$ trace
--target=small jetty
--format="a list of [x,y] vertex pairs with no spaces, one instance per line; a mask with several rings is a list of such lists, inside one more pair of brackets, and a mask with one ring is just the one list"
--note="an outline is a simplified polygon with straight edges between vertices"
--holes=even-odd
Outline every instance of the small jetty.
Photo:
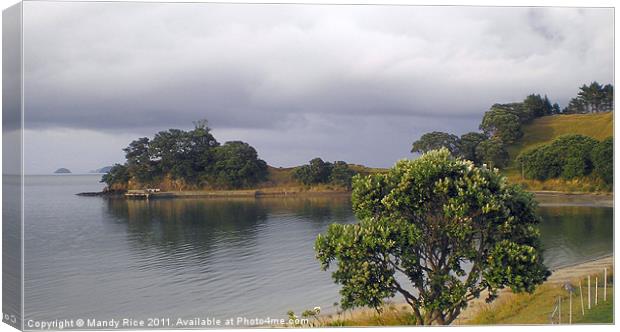
[[146,188],[148,189],[133,190],[129,190],[123,195],[127,198],[131,198],[146,199],[150,198],[153,194],[160,192],[160,189],[152,188]]

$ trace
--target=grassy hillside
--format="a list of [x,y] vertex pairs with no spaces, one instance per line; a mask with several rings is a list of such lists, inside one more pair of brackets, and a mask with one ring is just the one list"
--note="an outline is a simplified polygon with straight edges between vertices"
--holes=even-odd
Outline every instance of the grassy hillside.
[[523,137],[517,142],[509,147],[508,151],[512,160],[513,160],[523,151],[549,142],[559,136],[567,134],[580,134],[600,140],[608,137],[613,136],[613,113],[599,113],[597,114],[584,114],[568,115],[548,116],[537,119],[523,128]]
[[600,140],[613,136],[613,113],[601,113],[597,114],[584,114],[549,116],[538,118],[523,128],[523,137],[518,141],[507,148],[512,163],[504,171],[511,181],[521,183],[528,190],[542,190],[576,192],[593,192],[610,190],[600,180],[592,177],[570,180],[554,179],[543,181],[521,179],[520,170],[515,161],[521,152],[550,142],[557,137],[567,134],[580,134]]

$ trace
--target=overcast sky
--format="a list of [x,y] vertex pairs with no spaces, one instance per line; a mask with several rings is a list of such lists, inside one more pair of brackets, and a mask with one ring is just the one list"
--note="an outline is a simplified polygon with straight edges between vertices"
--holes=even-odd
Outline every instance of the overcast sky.
[[410,143],[426,132],[438,130],[460,134],[477,129],[482,115],[493,103],[520,101],[529,93],[546,94],[563,107],[582,84],[594,81],[613,84],[613,9],[459,7],[274,5],[24,2],[26,158],[26,173],[49,173],[62,166],[78,173],[124,161],[122,149],[133,139],[169,128],[191,129],[193,120],[207,118],[218,141],[243,140],[257,148],[260,157],[275,167],[303,164],[315,156],[380,167],[390,166],[398,159],[410,157]]

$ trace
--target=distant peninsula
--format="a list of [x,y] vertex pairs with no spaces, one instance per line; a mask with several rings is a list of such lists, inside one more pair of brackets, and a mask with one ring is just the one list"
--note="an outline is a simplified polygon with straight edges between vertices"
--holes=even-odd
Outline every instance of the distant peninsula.
[[54,173],[55,174],[68,174],[72,173],[69,169],[65,168],[61,168],[57,169]]

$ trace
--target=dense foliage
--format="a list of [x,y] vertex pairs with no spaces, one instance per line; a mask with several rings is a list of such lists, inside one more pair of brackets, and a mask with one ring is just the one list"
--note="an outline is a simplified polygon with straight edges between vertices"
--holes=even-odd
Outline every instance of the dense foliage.
[[519,117],[507,111],[500,109],[492,109],[485,113],[479,128],[489,137],[495,137],[506,143],[512,143],[523,136],[521,129],[521,122]]
[[[509,156],[505,147],[515,142],[523,136],[522,126],[536,118],[544,116],[573,113],[604,112],[613,110],[613,86],[609,84],[603,86],[596,82],[581,87],[577,98],[574,98],[563,111],[557,103],[552,104],[548,97],[537,94],[530,94],[521,102],[493,104],[484,115],[479,128],[483,133],[471,132],[458,137],[452,134],[443,132],[433,132],[422,135],[419,140],[415,141],[411,152],[422,153],[435,149],[446,148],[455,156],[464,158],[472,161],[477,165],[485,164],[500,168],[508,166],[509,162]],[[542,168],[530,168],[528,177],[540,179],[561,176],[565,178],[572,178],[590,173],[589,166],[583,164],[584,157],[559,158],[547,148],[542,148],[535,154],[529,156],[530,164],[547,164]],[[567,166],[559,164],[565,162],[571,164]],[[580,154],[573,150],[572,154]]]
[[503,142],[497,138],[492,138],[487,140],[486,140],[479,143],[476,148],[476,160],[478,160],[480,164],[485,164],[492,168],[503,168],[508,164],[509,160],[509,156],[507,151],[505,150]]
[[413,143],[411,152],[422,153],[437,149],[444,148],[448,149],[452,154],[457,154],[459,149],[459,137],[448,133],[435,131],[436,132],[427,133],[421,136],[419,140]]
[[336,264],[332,277],[341,286],[341,306],[345,308],[368,306],[380,309],[386,299],[401,294],[412,308],[417,324],[449,324],[457,317],[470,300],[480,297],[483,291],[488,290],[488,302],[496,297],[498,289],[509,287],[516,292],[531,292],[550,275],[542,261],[537,224],[539,220],[532,195],[507,182],[496,170],[474,166],[471,162],[453,158],[447,149],[427,153],[417,160],[402,160],[386,173],[354,177],[352,201],[355,213],[360,221],[356,224],[333,224],[316,241],[315,247],[318,259],[325,270]]
[[533,118],[540,117],[554,114],[560,106],[554,108],[546,95],[542,97],[538,94],[531,94],[525,98],[522,104],[525,111],[530,113]]
[[486,140],[487,140],[487,136],[481,133],[475,132],[469,132],[461,136],[459,142],[459,156],[467,160],[473,161],[476,165],[480,165],[482,161],[481,160],[479,153],[477,153],[477,149],[480,144]]
[[351,188],[352,179],[356,172],[350,168],[346,162],[342,161],[336,161],[333,165],[329,178],[329,182],[335,185],[347,188]]
[[608,137],[610,138],[605,139],[597,144],[592,151],[592,161],[594,168],[594,173],[604,181],[608,184],[613,184],[613,137]]
[[602,85],[597,82],[593,82],[589,85],[584,85],[581,87],[577,97],[571,99],[568,105],[564,110],[563,113],[569,114],[574,113],[587,113],[608,112],[613,111],[613,85],[610,84]]
[[115,164],[107,173],[102,176],[101,182],[108,184],[109,189],[114,189],[111,187],[115,184],[119,184],[124,187],[130,180],[130,176],[126,165],[119,164]]
[[355,173],[345,161],[337,161],[333,163],[325,162],[320,158],[313,158],[310,162],[295,169],[292,176],[297,180],[306,185],[323,184],[331,183],[332,184],[343,187],[350,188],[351,184],[351,180]]
[[592,151],[600,144],[595,139],[581,135],[564,135],[547,144],[529,150],[522,153],[517,159],[521,166],[525,177],[540,180],[560,177],[566,179],[571,179],[588,175],[593,172],[594,166],[592,156]]
[[220,186],[238,188],[245,187],[249,187],[266,178],[266,174],[267,166],[266,162],[258,158],[256,150],[248,144],[240,141],[225,142],[225,144],[214,149],[214,159],[213,176],[216,183]]
[[267,174],[267,165],[263,160],[259,159],[256,150],[246,143],[235,141],[220,145],[212,134],[204,119],[195,123],[195,129],[188,131],[173,129],[159,132],[151,139],[145,137],[132,141],[124,150],[127,162],[123,165],[115,165],[109,173],[103,176],[102,180],[111,188],[115,186],[127,186],[130,181],[139,186],[156,185],[168,177],[181,187],[188,186],[200,187],[204,186],[234,188],[238,188],[250,186],[264,180]]

